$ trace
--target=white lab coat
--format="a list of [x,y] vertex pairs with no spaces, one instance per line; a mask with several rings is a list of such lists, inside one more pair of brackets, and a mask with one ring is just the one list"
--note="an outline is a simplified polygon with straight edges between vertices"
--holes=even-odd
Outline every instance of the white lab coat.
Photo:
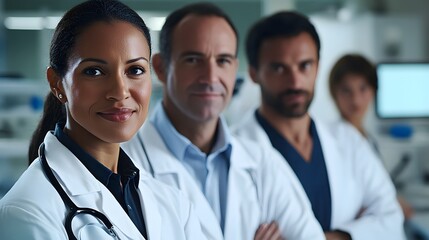
[[[224,237],[219,226],[219,222],[204,195],[198,187],[196,182],[179,160],[174,157],[165,144],[154,126],[151,122],[146,122],[137,135],[130,141],[124,144],[123,149],[135,160],[139,160],[134,164],[147,170],[157,179],[180,189],[192,202],[200,219],[203,232],[211,239],[244,240],[253,239],[256,230],[261,223],[277,222],[283,235],[287,239],[306,239],[311,240],[324,239],[322,230],[311,210],[310,204],[304,192],[292,170],[282,163],[282,157],[275,151],[266,151],[254,143],[241,139],[232,138],[232,149],[228,179],[227,206],[225,220]],[[149,161],[146,156],[144,149],[146,150]]]
[[[340,121],[330,125],[324,124],[314,119],[322,148],[326,165],[330,186],[332,205],[331,228],[343,230],[351,234],[353,240],[373,240],[387,239],[392,240],[405,238],[403,228],[403,215],[396,198],[396,192],[387,172],[364,138],[349,124]],[[257,121],[253,111],[234,127],[233,132],[241,136],[247,137],[257,141],[262,145],[271,145],[269,137]],[[284,160],[285,165],[288,162]]]
[[[36,159],[27,169],[9,192],[0,201],[0,239],[38,239],[42,240],[53,239],[68,239],[64,226],[66,207],[59,195],[42,171],[40,160]],[[48,133],[45,138],[45,156],[56,177],[67,194],[78,207],[86,207],[96,209],[108,217],[114,226],[120,239],[144,239],[127,214],[107,188],[94,177],[86,168],[66,147],[62,145],[52,133]],[[204,239],[199,222],[194,213],[188,200],[177,190],[155,180],[146,173],[141,171],[138,189],[149,240],[193,239],[197,240]],[[84,214],[76,217],[73,221],[74,234],[79,239],[112,239],[103,229],[101,224],[94,218]]]

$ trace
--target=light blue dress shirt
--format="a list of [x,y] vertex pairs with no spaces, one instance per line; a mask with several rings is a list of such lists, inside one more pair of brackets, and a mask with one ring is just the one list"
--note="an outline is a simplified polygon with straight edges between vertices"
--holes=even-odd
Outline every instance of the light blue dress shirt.
[[224,119],[221,117],[217,127],[216,138],[214,146],[209,154],[203,152],[188,139],[177,131],[172,124],[165,111],[161,103],[158,103],[150,120],[157,130],[168,148],[177,159],[182,162],[184,166],[195,180],[200,189],[205,196],[212,208],[219,221],[221,227],[223,232],[224,224],[226,205],[228,176],[232,146],[230,142],[231,135]]

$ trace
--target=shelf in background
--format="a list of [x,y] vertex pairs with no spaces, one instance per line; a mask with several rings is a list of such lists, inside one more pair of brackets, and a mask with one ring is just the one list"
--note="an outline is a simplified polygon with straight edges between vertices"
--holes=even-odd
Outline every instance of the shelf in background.
[[47,81],[42,81],[26,79],[0,79],[0,94],[2,95],[13,94],[25,95],[30,94],[39,94],[43,96],[47,94],[49,91],[49,87]]
[[6,158],[25,157],[27,156],[29,141],[28,139],[22,139],[4,138],[0,138],[0,159]]

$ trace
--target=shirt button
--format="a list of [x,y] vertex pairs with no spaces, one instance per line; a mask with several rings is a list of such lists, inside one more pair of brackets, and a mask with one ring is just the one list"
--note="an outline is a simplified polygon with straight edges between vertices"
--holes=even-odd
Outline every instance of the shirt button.
[[132,176],[135,176],[137,173],[135,170],[132,174]]

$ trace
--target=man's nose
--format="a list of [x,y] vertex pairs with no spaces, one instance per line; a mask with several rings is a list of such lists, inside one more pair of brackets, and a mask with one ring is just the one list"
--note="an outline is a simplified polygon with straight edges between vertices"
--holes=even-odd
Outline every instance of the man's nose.
[[218,73],[218,67],[216,61],[216,60],[211,59],[207,61],[204,68],[204,72],[203,76],[204,76],[202,80],[206,82],[214,82],[218,81],[219,78]]
[[288,80],[289,86],[293,88],[297,88],[301,87],[302,77],[303,79],[302,73],[297,69],[291,69],[291,70],[288,75]]

